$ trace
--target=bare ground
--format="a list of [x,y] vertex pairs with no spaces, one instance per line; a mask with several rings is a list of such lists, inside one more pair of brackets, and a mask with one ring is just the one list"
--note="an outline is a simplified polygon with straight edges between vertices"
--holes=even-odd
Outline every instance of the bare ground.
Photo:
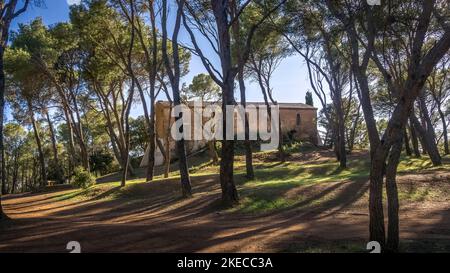
[[[135,185],[129,195],[118,198],[105,198],[120,189],[114,188],[85,199],[68,199],[60,198],[75,190],[68,187],[55,187],[44,193],[7,196],[3,198],[4,207],[11,220],[0,223],[0,252],[67,252],[66,245],[69,241],[80,241],[83,252],[301,252],[308,251],[335,252],[364,251],[368,236],[367,181],[344,181],[297,187],[288,191],[285,195],[304,195],[300,203],[286,210],[262,214],[252,214],[219,209],[216,204],[220,196],[217,175],[193,177],[194,199],[180,200],[177,179]],[[433,199],[401,200],[400,223],[402,247],[405,251],[450,251],[450,197],[446,198],[450,190],[450,171],[438,171],[403,174],[399,178],[399,186],[403,192],[434,189],[445,193]],[[300,158],[295,160],[309,160],[312,158]]]

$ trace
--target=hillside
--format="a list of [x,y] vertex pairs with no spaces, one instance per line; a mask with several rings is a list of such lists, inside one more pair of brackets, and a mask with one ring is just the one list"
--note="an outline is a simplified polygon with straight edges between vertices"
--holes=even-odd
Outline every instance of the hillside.
[[[176,170],[169,179],[157,178],[154,182],[145,183],[141,177],[129,181],[126,187],[120,188],[114,174],[99,179],[98,184],[86,190],[74,189],[67,186],[55,186],[41,193],[29,193],[4,197],[4,206],[7,213],[12,219],[0,224],[0,251],[35,252],[66,252],[65,245],[70,241],[79,241],[84,252],[270,252],[364,252],[368,234],[368,210],[367,205],[368,191],[366,154],[361,152],[350,156],[350,169],[343,171],[336,170],[338,165],[328,151],[312,151],[305,154],[294,154],[284,163],[278,163],[273,153],[256,153],[256,181],[245,181],[242,157],[236,163],[236,175],[241,201],[239,206],[224,210],[217,205],[220,193],[217,171],[219,167],[208,164],[202,155],[190,161],[195,165],[191,170],[194,198],[181,200]],[[402,242],[401,251],[450,251],[449,237],[450,233],[450,165],[447,158],[443,167],[433,168],[427,159],[404,158],[399,168],[400,213]]]

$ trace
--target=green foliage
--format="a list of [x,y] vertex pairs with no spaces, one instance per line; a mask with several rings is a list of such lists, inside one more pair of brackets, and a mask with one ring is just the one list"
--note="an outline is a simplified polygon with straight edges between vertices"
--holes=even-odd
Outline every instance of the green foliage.
[[74,175],[72,183],[75,187],[86,189],[94,185],[96,181],[95,182],[95,177],[87,171],[82,167],[78,166],[80,167],[75,168],[74,173]]
[[219,102],[221,95],[221,90],[220,88],[209,75],[205,74],[197,74],[193,79],[191,84],[187,87],[182,88],[182,96],[184,101],[199,100],[203,102]]

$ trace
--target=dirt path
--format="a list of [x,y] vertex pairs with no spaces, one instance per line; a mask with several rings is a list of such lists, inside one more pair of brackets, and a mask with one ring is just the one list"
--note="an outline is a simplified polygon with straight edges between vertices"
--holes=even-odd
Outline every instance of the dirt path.
[[[65,247],[69,241],[77,241],[81,243],[83,252],[264,252],[287,251],[313,251],[317,249],[335,249],[332,245],[344,245],[353,244],[355,249],[347,249],[347,251],[364,251],[367,236],[368,216],[366,194],[367,182],[348,182],[330,183],[298,191],[310,196],[303,202],[311,202],[327,192],[333,196],[319,205],[306,208],[298,206],[282,212],[263,215],[253,215],[217,210],[214,203],[221,195],[215,175],[193,178],[195,197],[188,200],[179,200],[174,198],[178,185],[176,181],[157,182],[149,184],[139,184],[135,190],[150,193],[143,199],[104,199],[98,198],[80,201],[58,201],[60,197],[74,190],[63,189],[43,194],[28,194],[4,197],[5,212],[13,219],[0,225],[0,252],[66,252]],[[450,240],[450,201],[410,202],[402,205],[401,216],[401,233],[403,241],[418,242],[413,250],[420,251],[423,246],[447,250]],[[412,175],[401,177],[399,182],[406,187],[412,183],[416,184],[431,179],[442,187],[450,188],[448,173],[438,176],[433,173],[434,178]],[[359,189],[362,193],[355,198],[355,189]]]

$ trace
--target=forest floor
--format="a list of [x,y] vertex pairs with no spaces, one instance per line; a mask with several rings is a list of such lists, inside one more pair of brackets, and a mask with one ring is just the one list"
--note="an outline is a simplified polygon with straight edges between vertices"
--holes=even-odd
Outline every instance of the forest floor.
[[[191,173],[194,197],[189,199],[181,199],[177,172],[173,171],[169,180],[159,177],[149,184],[139,177],[128,182],[127,186],[120,188],[117,173],[99,179],[97,185],[86,190],[74,189],[67,185],[50,187],[43,192],[3,196],[3,206],[11,219],[0,223],[0,252],[67,252],[66,245],[69,241],[80,241],[83,252],[364,252],[368,237],[368,167],[367,152],[356,152],[350,156],[348,170],[340,171],[330,151],[310,151],[305,153],[293,153],[285,163],[278,162],[274,153],[255,153],[255,180],[247,181],[244,177],[245,165],[243,157],[238,157],[236,163],[236,181],[241,200],[237,207],[230,209],[221,209],[218,205],[220,190],[217,173],[219,168],[204,161],[205,155],[191,160],[192,169]],[[432,166],[428,159],[403,158],[399,171],[400,222],[401,250],[407,252],[450,252],[450,158],[444,158],[445,164],[437,168]]]

